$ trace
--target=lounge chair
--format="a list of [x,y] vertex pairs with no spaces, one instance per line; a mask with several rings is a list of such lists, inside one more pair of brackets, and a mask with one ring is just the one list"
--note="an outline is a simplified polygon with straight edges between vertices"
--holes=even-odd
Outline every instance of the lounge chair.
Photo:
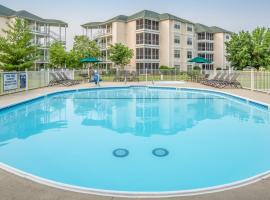
[[225,75],[220,77],[217,81],[215,81],[212,83],[210,85],[217,88],[220,88],[224,85],[229,82],[231,78],[231,74],[227,73],[229,74],[225,73]]
[[210,82],[218,80],[219,76],[220,78],[221,72],[219,72],[211,79],[209,79],[201,81],[201,84],[208,85]]
[[213,79],[206,81],[208,82],[203,83],[208,86],[213,86],[213,88],[216,83],[217,85],[217,82],[223,81],[227,74],[228,73],[223,72],[223,73],[218,74],[220,75],[217,74]]
[[66,75],[65,73],[65,77],[63,71],[62,73],[60,72],[56,72],[56,74],[59,78],[61,81],[66,82],[71,84],[69,85],[75,85],[80,83],[78,81],[69,79]]
[[74,85],[69,81],[62,80],[54,73],[50,73],[50,75],[52,78],[52,79],[49,84],[49,86],[58,85],[58,84],[66,86],[69,86]]
[[75,83],[73,84],[78,84],[81,82],[78,80],[73,80],[69,78],[65,72],[63,72],[59,74],[62,74],[65,80],[69,80],[70,81]]
[[230,86],[228,87],[237,88],[242,88],[241,84],[237,81],[237,79],[239,76],[239,74],[237,73],[233,73],[230,79],[228,80],[226,80],[222,82],[217,85],[218,88],[224,88]]

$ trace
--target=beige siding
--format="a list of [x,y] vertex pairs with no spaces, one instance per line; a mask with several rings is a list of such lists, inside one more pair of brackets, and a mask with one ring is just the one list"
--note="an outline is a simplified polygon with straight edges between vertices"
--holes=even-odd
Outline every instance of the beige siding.
[[223,33],[217,33],[215,34],[214,35],[214,68],[224,68],[226,67],[225,58],[225,43],[224,45],[225,39],[225,34]]
[[6,29],[4,30],[8,29],[8,24],[10,20],[9,19],[9,18],[4,17],[0,17],[0,35],[2,36],[4,34],[3,29]]
[[134,56],[133,57],[131,60],[130,65],[130,67],[134,67],[135,69],[136,65],[136,21],[131,21],[126,24],[126,44],[129,48],[133,49]]
[[171,65],[170,59],[171,55],[171,39],[170,22],[169,20],[165,20],[160,22],[160,65],[164,65],[169,66]]

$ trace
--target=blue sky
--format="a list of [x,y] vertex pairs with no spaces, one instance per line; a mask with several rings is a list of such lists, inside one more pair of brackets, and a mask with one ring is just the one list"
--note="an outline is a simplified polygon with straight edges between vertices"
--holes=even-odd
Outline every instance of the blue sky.
[[11,8],[15,10],[26,10],[44,18],[54,18],[63,20],[69,23],[68,36],[68,46],[71,46],[73,36],[83,33],[82,32],[80,25],[92,21],[102,21],[120,14],[129,15],[141,10],[147,9],[162,13],[168,12],[177,16],[183,18],[196,22],[208,25],[215,25],[236,32],[243,30],[250,30],[258,26],[263,26],[270,27],[270,14],[269,10],[270,6],[270,0],[205,0],[201,1],[197,0],[102,0],[21,0],[0,0],[0,4]]

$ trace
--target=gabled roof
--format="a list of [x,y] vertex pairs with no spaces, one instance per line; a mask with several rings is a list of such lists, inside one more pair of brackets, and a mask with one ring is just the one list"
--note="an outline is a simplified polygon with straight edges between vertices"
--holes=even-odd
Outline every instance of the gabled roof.
[[153,11],[147,10],[143,10],[141,11],[136,13],[130,16],[120,15],[113,18],[109,20],[102,22],[90,22],[82,25],[82,27],[93,27],[101,26],[105,24],[114,22],[118,21],[122,21],[126,22],[131,21],[142,18],[146,18],[155,20],[159,21],[168,20],[173,20],[180,21],[185,23],[189,23],[193,24],[193,23],[189,21],[175,16],[167,13],[161,14],[158,13]]
[[209,27],[205,25],[197,23],[196,25],[195,23],[195,31],[200,33],[201,32],[216,33],[233,33],[231,32],[226,30],[215,26]]
[[28,12],[29,11],[22,10],[20,11],[15,12],[12,16],[14,16],[30,20],[41,21],[41,22],[45,20],[33,14]]
[[138,12],[128,17],[128,21],[130,21],[141,18],[149,18],[159,20],[160,14],[153,11],[148,10],[144,10],[139,12]]
[[15,11],[4,6],[0,4],[0,16],[10,16],[14,14],[15,12]]
[[176,16],[172,15],[168,13],[165,13],[160,15],[160,19],[161,21],[164,20],[171,20],[180,21],[180,22],[193,24],[194,23],[185,19],[180,18]]
[[19,17],[24,19],[36,21],[44,23],[47,23],[53,25],[63,25],[67,26],[68,25],[67,23],[60,20],[52,19],[45,19],[40,17],[25,10],[15,11],[0,4],[0,16],[4,16],[9,18],[14,17]]
[[65,22],[61,20],[53,19],[45,19],[46,22],[52,25],[59,25],[59,24],[68,26],[69,25]]

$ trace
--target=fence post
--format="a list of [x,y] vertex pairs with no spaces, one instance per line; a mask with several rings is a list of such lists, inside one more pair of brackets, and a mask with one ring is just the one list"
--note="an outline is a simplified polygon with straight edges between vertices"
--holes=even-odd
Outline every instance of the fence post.
[[50,69],[48,67],[47,72],[47,85],[49,85],[50,81]]
[[[75,80],[75,69],[72,70],[72,75],[71,79],[74,80]],[[89,71],[89,68],[88,69]],[[89,72],[89,74],[90,74],[90,73]],[[88,76],[89,78],[89,75]]]
[[28,69],[26,67],[25,71],[26,75],[26,88],[24,89],[28,90],[29,86],[29,78]]
[[251,90],[254,91],[254,89],[255,87],[254,88],[255,84],[254,78],[255,79],[254,75],[255,77],[254,73],[254,69],[252,69],[250,74],[251,76],[250,75],[251,85]]
[[146,83],[148,81],[147,72],[147,68],[145,68],[146,72]]

